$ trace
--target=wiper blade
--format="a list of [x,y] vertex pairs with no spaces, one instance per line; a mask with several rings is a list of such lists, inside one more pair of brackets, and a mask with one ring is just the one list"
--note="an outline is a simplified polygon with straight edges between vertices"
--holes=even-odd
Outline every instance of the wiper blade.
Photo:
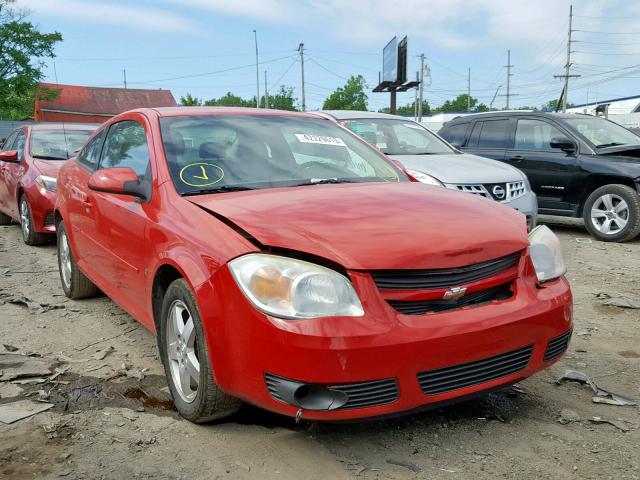
[[66,160],[69,158],[67,157],[48,156],[46,155],[32,155],[32,157],[36,159],[51,160]]
[[231,192],[240,191],[254,190],[254,188],[243,186],[238,185],[236,186],[231,185],[227,186],[222,186],[215,188],[195,190],[196,191],[189,191],[182,194],[182,196],[189,196],[206,194],[219,193]]
[[627,145],[623,143],[613,142],[611,143],[598,145],[596,148],[605,148],[609,147]]
[[358,183],[354,180],[343,179],[335,178],[325,178],[321,179],[319,178],[317,179],[311,179],[308,181],[292,185],[293,186],[304,186],[324,184],[331,184],[352,183]]

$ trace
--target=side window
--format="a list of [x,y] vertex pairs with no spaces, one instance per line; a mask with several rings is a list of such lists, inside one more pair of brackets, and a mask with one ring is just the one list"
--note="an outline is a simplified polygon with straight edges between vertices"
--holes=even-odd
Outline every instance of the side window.
[[17,132],[13,132],[5,141],[2,148],[3,151],[9,150],[13,149],[11,147],[17,135]]
[[102,159],[100,163],[100,168],[128,167],[134,170],[140,178],[144,178],[147,174],[149,166],[149,151],[144,128],[138,121],[122,121],[111,126],[108,132],[103,150]]
[[24,159],[25,144],[26,140],[26,135],[24,130],[20,130],[17,134],[14,144],[12,148],[17,151],[17,157],[20,162]]
[[464,144],[468,123],[463,123],[459,124],[453,125],[447,128],[442,132],[441,136],[450,143],[459,146],[463,146]]
[[518,119],[515,138],[515,150],[522,150],[553,151],[558,152],[558,150],[550,147],[550,142],[553,137],[567,137],[564,133],[554,126],[546,122],[532,119]]
[[508,137],[509,121],[505,119],[506,120],[487,120],[483,122],[483,124],[478,141],[478,148],[508,148]]
[[104,139],[104,129],[90,141],[82,150],[78,155],[77,161],[88,167],[92,170],[96,170],[97,168]]

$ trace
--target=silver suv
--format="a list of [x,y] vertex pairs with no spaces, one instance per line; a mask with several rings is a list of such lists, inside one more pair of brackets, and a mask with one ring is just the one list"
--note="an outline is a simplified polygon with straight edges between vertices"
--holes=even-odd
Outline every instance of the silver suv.
[[319,113],[338,122],[378,148],[393,159],[400,161],[412,176],[423,183],[440,186],[477,195],[500,202],[522,212],[527,218],[527,224],[530,229],[536,225],[537,213],[537,200],[525,175],[516,168],[497,161],[461,152],[450,145],[444,140],[418,123],[403,117],[381,113],[358,111],[324,111]]

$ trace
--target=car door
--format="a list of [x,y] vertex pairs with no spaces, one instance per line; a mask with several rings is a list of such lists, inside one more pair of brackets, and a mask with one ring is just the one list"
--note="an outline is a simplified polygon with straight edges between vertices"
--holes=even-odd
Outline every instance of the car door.
[[5,207],[7,214],[14,218],[18,218],[19,214],[17,194],[18,190],[18,185],[25,171],[25,163],[26,133],[24,129],[19,129],[12,146],[12,149],[17,151],[17,156],[18,162],[5,162],[4,168],[4,180],[6,191],[5,202]]
[[[10,166],[10,162],[7,162],[0,160],[0,211],[8,215],[9,213],[9,202],[10,196],[8,188],[7,176]],[[3,146],[2,151],[7,151],[12,150],[12,147],[18,132],[14,132],[8,137]]]
[[474,124],[470,134],[463,150],[484,157],[496,160],[503,161],[505,157],[506,150],[512,147],[513,143],[513,122],[508,118],[491,118],[493,119],[477,120]]
[[[145,247],[145,233],[149,223],[148,214],[148,200],[144,201],[131,196],[87,190],[87,200],[93,213],[92,220],[88,225],[87,234],[95,245],[92,261],[110,289],[107,293],[138,318],[144,318],[143,312],[147,296],[145,290],[145,268],[148,257]],[[151,156],[149,147],[152,143],[150,128],[146,128],[142,117],[120,121],[111,125],[106,135],[99,164],[99,170],[120,167],[128,167],[134,170],[141,182],[152,182]]]
[[537,194],[540,208],[554,210],[571,210],[573,207],[568,200],[574,187],[578,167],[577,152],[566,152],[550,146],[551,139],[558,137],[572,137],[562,127],[541,118],[529,117],[517,117],[513,148],[507,151],[505,161],[522,170],[527,176],[531,184],[533,191]]

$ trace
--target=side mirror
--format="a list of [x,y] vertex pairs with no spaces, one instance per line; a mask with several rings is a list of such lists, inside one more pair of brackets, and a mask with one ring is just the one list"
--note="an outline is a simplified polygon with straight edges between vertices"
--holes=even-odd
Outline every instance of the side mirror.
[[551,139],[550,144],[549,144],[551,148],[556,148],[569,153],[571,152],[575,152],[577,148],[573,141],[566,137],[555,137]]
[[4,151],[0,152],[0,161],[2,161],[16,163],[18,162],[18,155],[16,150],[7,150],[9,151]]
[[142,184],[134,170],[130,168],[119,167],[98,170],[91,175],[88,182],[89,189],[100,192],[132,196],[146,200],[148,196],[147,188]]

